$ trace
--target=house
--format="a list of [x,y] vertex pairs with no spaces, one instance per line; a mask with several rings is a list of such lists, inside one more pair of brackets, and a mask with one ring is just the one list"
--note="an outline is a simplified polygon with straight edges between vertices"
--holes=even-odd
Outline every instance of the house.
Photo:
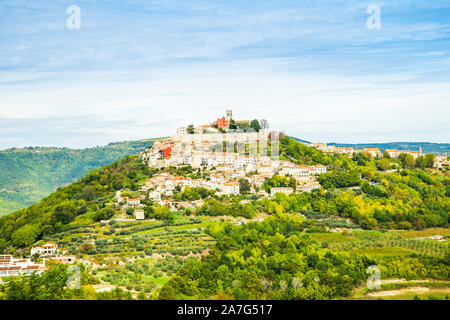
[[352,154],[356,153],[356,150],[350,147],[335,147],[334,153],[341,154],[354,155]]
[[140,200],[139,198],[133,199],[131,199],[127,198],[127,204],[132,206],[136,206],[140,205]]
[[283,193],[287,195],[293,193],[293,189],[290,187],[273,187],[275,188],[271,188],[271,194],[272,196],[276,194],[277,193]]
[[311,166],[310,170],[312,174],[316,174],[321,175],[319,174],[326,173],[327,171],[326,166],[318,164],[319,165],[315,165]]
[[320,189],[321,186],[320,183],[316,182],[310,182],[299,186],[300,191],[305,192],[310,192],[315,189]]
[[223,128],[228,128],[231,122],[224,117],[221,118],[218,118],[213,124],[213,125],[219,127],[217,128],[225,129]]
[[57,245],[53,243],[47,243],[45,244],[37,247],[31,248],[30,253],[31,256],[37,254],[41,256],[53,255],[55,254],[57,249]]
[[180,135],[183,135],[188,134],[188,128],[185,126],[181,126],[183,127],[178,127],[180,128],[176,129],[176,133]]
[[236,120],[235,123],[238,124],[243,124],[250,125],[251,121],[250,123],[250,120]]
[[445,156],[436,156],[434,163],[434,167],[435,167],[439,169],[445,167],[449,167],[450,165],[450,161],[446,159],[448,158]]
[[161,193],[157,191],[150,191],[149,194],[149,199],[156,201],[160,201],[161,199]]
[[422,155],[422,151],[421,147],[419,147],[419,151],[400,150],[394,149],[386,149],[385,152],[387,152],[391,158],[396,158],[402,154],[408,154],[412,156],[413,158],[417,158]]
[[379,148],[365,148],[361,150],[364,151],[362,152],[369,154],[371,157],[382,156],[381,151],[380,152]]
[[9,265],[13,259],[12,255],[0,255],[0,266]]
[[266,197],[268,197],[268,193],[264,190],[260,190],[257,194],[257,196],[261,198]]
[[66,264],[72,264],[76,261],[76,257],[74,256],[69,256],[61,255],[63,256],[58,256],[52,257],[49,259],[57,263]]
[[272,166],[270,165],[259,165],[257,168],[257,172],[261,175],[265,177],[269,177],[273,176],[274,170]]
[[45,267],[45,258],[43,263],[33,262],[30,258],[26,259],[16,259],[9,255],[0,255],[0,260],[3,262],[0,265],[0,276],[10,276],[26,274],[30,274],[35,272],[40,273],[49,268]]
[[238,195],[240,191],[240,186],[239,182],[233,180],[222,184],[221,189],[221,190],[223,194],[232,195],[230,194]]
[[162,157],[166,159],[170,158],[171,156],[171,149],[173,148],[169,147],[165,147],[167,148],[160,149],[159,152],[161,156]]
[[145,218],[144,210],[140,209],[138,209],[134,211],[135,219],[138,220],[144,220]]
[[396,149],[386,149],[385,152],[388,153],[391,158],[397,158],[401,153],[402,152]]

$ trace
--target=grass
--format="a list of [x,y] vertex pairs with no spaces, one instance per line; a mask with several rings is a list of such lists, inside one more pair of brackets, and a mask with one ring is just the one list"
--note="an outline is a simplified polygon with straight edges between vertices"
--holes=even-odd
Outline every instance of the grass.
[[396,231],[392,232],[395,233],[399,236],[403,238],[429,237],[436,235],[450,236],[450,228],[431,228],[422,230],[400,231]]
[[307,233],[311,238],[320,242],[338,243],[355,241],[359,240],[356,237],[348,235],[346,236],[342,235],[342,233],[335,232],[331,232],[329,233]]
[[409,255],[413,252],[412,251],[404,248],[394,247],[387,247],[377,248],[370,247],[366,248],[357,248],[356,252],[367,255],[373,257],[377,257],[396,256],[404,256]]

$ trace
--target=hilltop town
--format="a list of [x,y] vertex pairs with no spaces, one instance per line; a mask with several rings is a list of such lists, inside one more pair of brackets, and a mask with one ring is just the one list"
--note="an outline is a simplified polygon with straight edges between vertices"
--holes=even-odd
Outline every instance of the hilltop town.
[[[266,120],[257,121],[256,129],[251,127],[257,120],[252,121],[246,120],[233,120],[231,110],[227,110],[226,117],[219,118],[210,125],[200,125],[194,128],[180,127],[174,135],[168,138],[155,142],[151,148],[140,154],[140,158],[150,167],[161,169],[166,168],[179,169],[184,167],[187,173],[201,172],[201,177],[192,177],[188,174],[178,175],[162,172],[146,181],[144,186],[139,189],[142,193],[139,199],[118,196],[117,201],[128,207],[142,207],[140,200],[146,198],[173,209],[179,208],[200,207],[204,204],[202,200],[178,202],[171,199],[175,192],[184,192],[185,188],[203,188],[218,195],[238,195],[243,192],[253,194],[260,198],[273,196],[277,193],[290,194],[294,192],[308,192],[320,188],[320,184],[316,181],[316,176],[326,172],[326,167],[322,165],[305,166],[286,161],[280,160],[275,149],[278,142],[278,133],[274,131],[270,132],[262,128],[267,128],[268,124]],[[270,189],[270,195],[263,187],[264,182],[276,175],[290,178],[290,187],[274,187]],[[239,131],[230,128],[234,123],[244,129]],[[138,219],[143,217],[141,210],[136,210]],[[267,152],[269,143],[271,147],[271,152]]]
[[[85,285],[87,296],[98,299],[109,299],[120,293],[122,297],[172,298],[164,288],[172,286],[172,281],[187,261],[205,262],[200,257],[233,245],[226,239],[243,238],[248,247],[233,255],[248,262],[254,259],[252,249],[257,242],[267,251],[273,244],[280,247],[273,254],[291,249],[296,256],[300,247],[311,250],[363,251],[386,266],[391,262],[371,251],[372,246],[389,254],[393,249],[440,259],[448,250],[448,197],[450,190],[447,158],[440,160],[432,154],[422,155],[422,151],[365,149],[340,148],[320,143],[299,142],[275,130],[269,130],[268,120],[234,120],[232,111],[227,109],[226,114],[209,123],[179,127],[170,137],[157,139],[144,151],[96,169],[75,183],[61,188],[39,203],[0,220],[0,282],[8,284],[15,278],[31,274],[44,277],[56,270],[63,272],[73,263],[92,278]],[[296,233],[294,242],[303,239],[301,245],[290,244],[282,239],[293,236],[292,231]],[[254,236],[254,231],[261,227],[267,235]],[[233,232],[245,232],[246,236],[240,237]],[[221,238],[227,232],[232,232],[231,237]],[[415,264],[420,258],[410,256]],[[399,235],[406,237],[400,241]]]
[[[225,115],[208,124],[191,125],[179,127],[173,135],[167,138],[155,140],[152,146],[139,154],[139,161],[149,169],[150,176],[139,185],[129,188],[123,188],[115,192],[114,202],[114,210],[108,208],[100,209],[93,218],[103,224],[110,222],[113,217],[115,221],[140,221],[151,220],[151,216],[155,216],[155,211],[174,212],[182,210],[187,212],[200,210],[204,207],[205,199],[212,196],[224,199],[236,199],[243,204],[256,200],[274,199],[278,193],[289,195],[305,192],[309,193],[322,187],[318,180],[319,175],[327,173],[327,166],[320,164],[303,165],[295,163],[284,157],[280,157],[279,150],[280,137],[284,134],[269,129],[268,120],[234,120],[232,110],[227,110]],[[47,269],[45,259],[63,263],[74,263],[76,256],[64,250],[57,250],[56,243],[46,243],[31,248],[28,257],[16,259],[11,255],[3,255],[0,260],[0,276],[7,275],[27,274],[34,271],[41,272]],[[353,149],[330,146],[323,143],[313,143],[299,142],[308,147],[312,147],[325,154],[350,156],[364,154],[371,158],[377,159],[386,156],[392,159],[407,156],[416,159],[422,156],[422,151],[394,150],[386,149],[383,155],[378,148]],[[449,167],[447,158],[435,157],[434,164],[435,168]],[[35,258],[45,258],[38,262]]]

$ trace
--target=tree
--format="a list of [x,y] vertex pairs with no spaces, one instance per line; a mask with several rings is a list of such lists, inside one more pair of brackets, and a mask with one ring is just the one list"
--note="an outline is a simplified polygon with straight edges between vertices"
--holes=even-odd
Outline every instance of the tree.
[[290,188],[291,187],[294,191],[296,191],[297,183],[296,179],[293,177],[292,176],[289,180],[288,184]]
[[229,129],[234,130],[238,129],[238,127],[235,122],[236,121],[232,119],[230,120]]
[[4,251],[7,247],[7,243],[5,239],[1,239],[0,237],[0,253],[4,252]]
[[405,157],[405,161],[404,163],[407,168],[411,168],[410,169],[415,167],[415,165],[416,161],[415,161],[414,157],[409,154],[408,153]]
[[135,210],[131,207],[130,207],[126,209],[126,214],[129,215],[133,215],[134,211]]
[[248,194],[250,191],[251,190],[249,181],[247,179],[241,178],[240,180],[239,178],[240,189],[240,193],[243,194]]
[[12,235],[12,243],[16,246],[20,247],[27,246],[33,244],[36,240],[36,239],[40,232],[40,230],[38,226],[34,224],[29,224],[31,225],[26,225],[22,227],[15,231]]
[[259,124],[258,120],[255,119],[250,122],[250,127],[256,131],[257,132],[259,132],[260,128],[261,130],[260,122]]
[[414,168],[416,164],[416,161],[412,155],[404,153],[403,153],[398,156],[400,157],[398,157],[403,166],[410,169]]
[[428,153],[430,154],[426,154],[424,158],[425,158],[425,167],[430,168],[432,168],[434,166],[435,158],[436,158],[434,154]]
[[76,209],[76,207],[73,201],[69,200],[71,201],[65,201],[63,202],[55,208],[54,213],[54,218],[55,216],[57,222],[62,222],[60,223],[67,224],[74,220]]
[[93,218],[95,221],[106,220],[107,220],[113,217],[115,213],[113,209],[111,208],[104,208],[99,210],[98,210],[94,213]]
[[195,131],[194,128],[193,124],[189,124],[191,125],[188,125],[187,130],[188,134],[194,134]]
[[382,158],[382,159],[378,161],[378,167],[381,171],[385,171],[389,169],[390,167],[390,162],[388,158]]
[[90,201],[94,199],[96,195],[96,193],[95,188],[90,185],[86,186],[82,189],[82,195],[85,200]]
[[260,127],[260,128],[265,130],[269,129],[269,124],[267,120],[266,119],[262,119],[259,121]]

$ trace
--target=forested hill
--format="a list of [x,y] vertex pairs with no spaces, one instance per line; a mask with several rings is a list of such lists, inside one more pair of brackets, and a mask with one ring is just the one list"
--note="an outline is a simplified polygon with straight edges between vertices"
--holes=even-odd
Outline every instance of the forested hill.
[[110,163],[128,155],[136,154],[146,149],[153,143],[154,139],[145,140],[120,142],[111,143],[105,146],[82,149],[56,148],[41,147],[15,148],[0,151],[0,216],[25,207],[37,202],[54,191],[59,187],[73,182],[93,169]]

